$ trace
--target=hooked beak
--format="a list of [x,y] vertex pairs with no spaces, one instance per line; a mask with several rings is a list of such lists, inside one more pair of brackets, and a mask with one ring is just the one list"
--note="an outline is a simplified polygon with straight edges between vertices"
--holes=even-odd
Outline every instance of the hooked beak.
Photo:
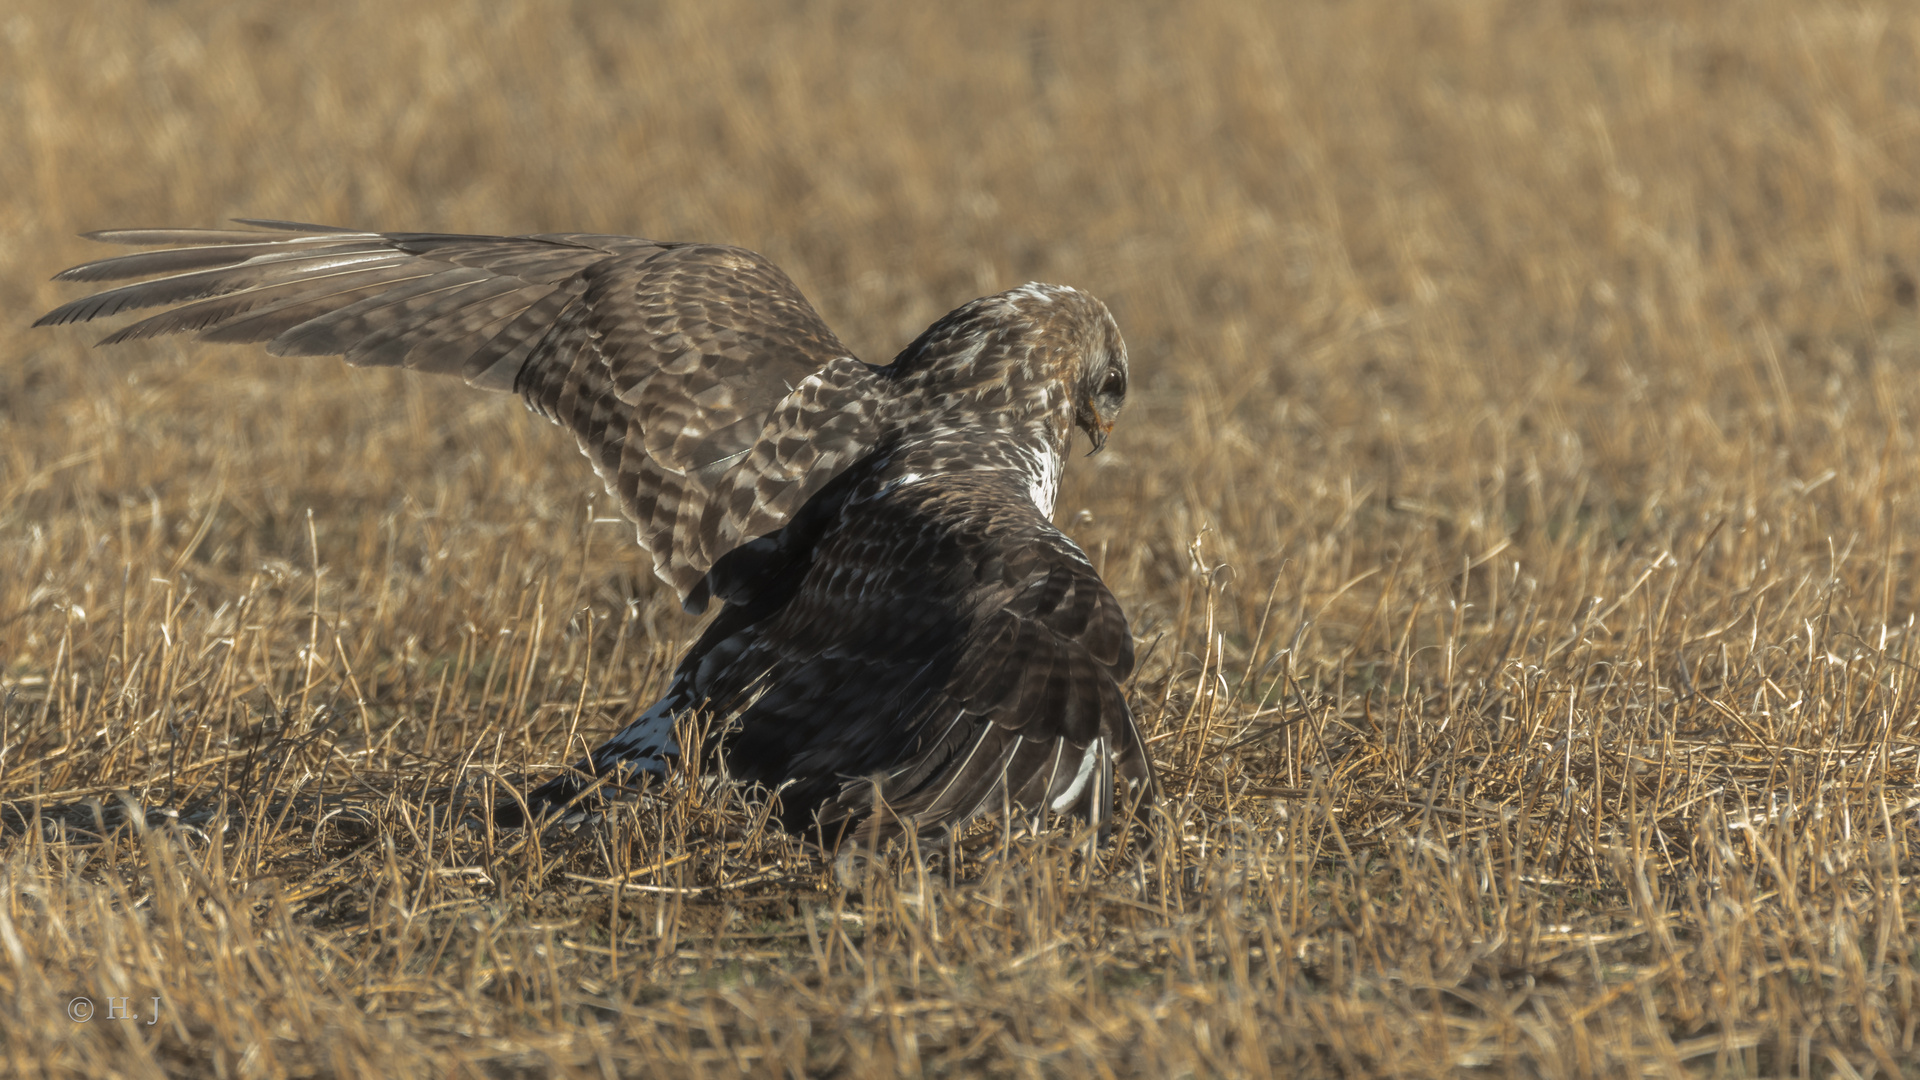
[[1102,421],[1096,417],[1093,423],[1086,428],[1091,447],[1086,456],[1091,456],[1103,449],[1114,425],[1114,421]]

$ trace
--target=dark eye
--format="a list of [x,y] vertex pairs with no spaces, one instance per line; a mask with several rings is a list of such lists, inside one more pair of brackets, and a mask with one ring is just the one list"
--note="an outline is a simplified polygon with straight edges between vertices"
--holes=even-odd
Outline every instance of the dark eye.
[[1124,373],[1118,368],[1110,370],[1102,389],[1102,393],[1108,395],[1124,395],[1126,387],[1126,379]]

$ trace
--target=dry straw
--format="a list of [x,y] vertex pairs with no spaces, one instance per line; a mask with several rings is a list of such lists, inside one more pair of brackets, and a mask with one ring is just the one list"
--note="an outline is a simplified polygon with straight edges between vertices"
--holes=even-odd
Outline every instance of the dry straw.
[[[1916,579],[1920,228],[1920,23],[1897,5],[1434,3],[924,6],[467,2],[290,7],[16,0],[0,24],[0,524],[0,1069],[35,1076],[560,1075],[1899,1075],[1915,1057]],[[1138,388],[1108,452],[1070,468],[1059,515],[1129,607],[1145,658],[1131,692],[1173,796],[1142,855],[984,829],[957,852],[907,851],[847,884],[734,791],[684,776],[598,830],[538,840],[447,828],[447,809],[482,805],[493,783],[556,768],[654,694],[690,634],[562,433],[459,386],[171,342],[92,353],[82,333],[24,328],[65,295],[43,279],[94,253],[70,234],[99,226],[216,223],[236,214],[455,230],[592,230],[743,242],[773,254],[870,360],[961,300],[1036,278],[1080,285],[1109,300],[1131,342]]]

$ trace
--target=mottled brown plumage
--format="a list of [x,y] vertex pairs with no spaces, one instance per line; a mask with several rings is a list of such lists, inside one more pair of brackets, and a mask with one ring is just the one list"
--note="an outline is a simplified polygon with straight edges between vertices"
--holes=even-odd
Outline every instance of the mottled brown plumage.
[[784,821],[834,840],[860,819],[870,841],[911,829],[933,836],[996,809],[1033,815],[1076,810],[1105,823],[1116,805],[1116,780],[1150,795],[1153,771],[1120,687],[1134,659],[1125,617],[1082,553],[1049,522],[1064,453],[1075,426],[1102,446],[1126,392],[1126,348],[1100,302],[1064,286],[1029,285],[956,308],[884,367],[854,359],[781,270],[744,249],[584,234],[502,237],[357,232],[272,222],[247,230],[124,230],[91,234],[106,241],[159,248],[73,267],[61,281],[144,280],[63,304],[38,324],[79,322],[150,306],[169,309],[116,331],[106,343],[188,330],[209,341],[265,342],[269,352],[457,374],[476,386],[516,391],[534,408],[572,431],[668,582],[692,612],[725,601],[660,700],[573,770],[527,797],[535,813],[577,813],[576,797],[593,782],[666,767],[675,719],[697,708],[720,720],[719,760],[733,776],[779,791]]

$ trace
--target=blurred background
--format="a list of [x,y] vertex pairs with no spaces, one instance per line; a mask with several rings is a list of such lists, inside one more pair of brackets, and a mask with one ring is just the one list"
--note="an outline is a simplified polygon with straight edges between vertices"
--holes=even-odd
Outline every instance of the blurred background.
[[[1107,300],[1131,344],[1136,390],[1108,452],[1071,466],[1058,513],[1135,612],[1140,636],[1187,627],[1197,589],[1222,588],[1217,648],[1259,659],[1262,616],[1277,609],[1328,678],[1396,641],[1387,627],[1429,595],[1477,605],[1491,627],[1502,594],[1523,585],[1567,618],[1713,532],[1731,589],[1791,552],[1832,562],[1857,543],[1881,557],[1855,580],[1862,624],[1900,623],[1913,604],[1906,566],[1920,263],[1920,15],[1875,5],[1453,2],[965,5],[413,1],[312,6],[21,0],[0,21],[0,304],[0,546],[40,579],[0,588],[5,611],[49,611],[118,584],[136,546],[237,595],[264,565],[306,566],[310,508],[321,562],[422,605],[418,636],[449,640],[474,611],[507,621],[521,586],[603,544],[579,590],[657,607],[658,592],[618,530],[582,526],[598,487],[562,432],[518,415],[518,403],[423,379],[172,341],[91,352],[92,329],[27,331],[30,318],[74,293],[45,280],[57,269],[107,252],[75,236],[86,229],[272,217],[369,228],[497,232],[584,230],[737,243],[772,255],[864,359],[881,362],[949,307],[1033,278],[1077,285]],[[50,635],[8,645],[10,668],[45,666]]]
[[[227,498],[282,507],[390,503],[389,483],[445,483],[449,465],[411,460],[509,442],[564,471],[507,499],[559,499],[562,515],[595,486],[561,435],[509,417],[512,404],[417,380],[176,343],[86,353],[87,331],[25,332],[30,317],[73,294],[45,282],[56,269],[106,252],[73,236],[91,228],[271,217],[373,228],[497,232],[585,230],[737,243],[772,255],[866,360],[883,361],[934,317],[967,299],[1036,278],[1082,286],[1108,301],[1131,343],[1138,390],[1109,453],[1071,468],[1061,515],[1089,545],[1118,543],[1128,562],[1108,569],[1136,593],[1172,588],[1200,531],[1261,598],[1300,545],[1420,543],[1472,556],[1565,518],[1653,543],[1743,491],[1759,502],[1834,469],[1833,500],[1884,503],[1884,478],[1848,493],[1858,468],[1900,467],[1915,348],[1920,97],[1915,15],[1875,5],[1447,2],[1426,4],[982,4],[948,8],[836,3],[388,2],[313,6],[21,0],[0,22],[0,305],[13,314],[0,329],[0,475],[9,489],[80,450],[79,476],[25,495],[43,517],[73,498],[192,498],[240,443],[259,457],[227,480]],[[18,536],[20,502],[0,527]]]
[[[379,478],[425,446],[387,426],[455,428],[477,408],[488,435],[453,437],[448,452],[509,438],[563,464],[567,499],[594,486],[564,440],[447,386],[175,344],[84,353],[84,331],[24,332],[30,317],[72,294],[45,281],[56,269],[106,252],[73,237],[84,229],[272,217],[375,228],[499,232],[585,230],[738,243],[772,255],[866,360],[883,361],[931,319],[966,299],[1032,279],[1071,283],[1106,299],[1129,337],[1139,391],[1108,454],[1070,469],[1062,519],[1084,508],[1082,539],[1123,543],[1143,591],[1169,585],[1202,527],[1261,594],[1293,547],[1392,506],[1469,554],[1571,512],[1627,537],[1759,468],[1797,481],[1882,462],[1909,392],[1920,216],[1911,182],[1920,155],[1915,16],[1874,5],[1452,2],[1425,4],[983,4],[943,9],[860,4],[407,2],[285,5],[21,1],[0,22],[0,305],[13,314],[0,329],[0,469],[10,487],[81,448],[89,493],[127,495],[205,485],[237,425],[263,460],[228,489],[320,508],[331,497],[390,499]],[[273,407],[296,385],[308,395],[297,414]],[[127,399],[130,379],[162,398]]]

